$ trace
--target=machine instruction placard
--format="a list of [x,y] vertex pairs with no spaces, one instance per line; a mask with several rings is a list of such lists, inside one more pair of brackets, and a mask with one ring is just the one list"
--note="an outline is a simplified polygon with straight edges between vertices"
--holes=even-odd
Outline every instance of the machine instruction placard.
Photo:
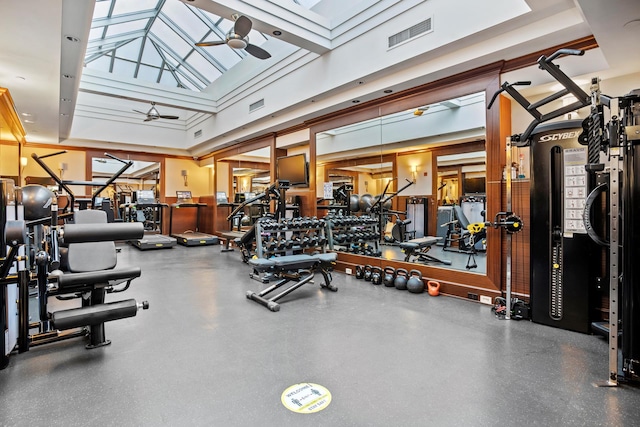
[[586,234],[583,218],[583,214],[587,195],[588,197],[588,187],[587,174],[585,167],[587,160],[587,148],[585,147],[564,149],[563,158],[564,186],[563,233],[565,237],[569,237],[574,233]]

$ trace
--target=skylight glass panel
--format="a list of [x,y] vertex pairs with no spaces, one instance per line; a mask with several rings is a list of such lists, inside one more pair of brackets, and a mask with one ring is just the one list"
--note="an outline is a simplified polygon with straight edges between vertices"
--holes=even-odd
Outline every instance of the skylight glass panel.
[[179,2],[166,2],[161,11],[178,26],[180,27],[195,40],[199,40],[209,31],[209,27],[190,10],[191,9]]
[[[156,67],[152,67],[147,65],[140,65],[137,76],[137,78],[150,82],[156,83],[158,80],[160,69]],[[175,85],[175,80],[174,83]]]
[[142,11],[147,10],[154,9],[158,6],[159,0],[115,0],[115,4],[114,9],[112,16],[116,16],[129,13]]
[[141,62],[146,64],[158,66],[158,67],[162,65],[163,60],[153,44],[148,38],[145,38],[145,43],[143,52]]
[[197,52],[194,52],[186,58],[186,61],[200,73],[211,81],[211,77],[216,69],[207,59]]
[[109,71],[111,64],[111,56],[105,55],[104,55],[89,63],[85,65],[87,66],[87,68],[103,71]]
[[97,39],[102,38],[103,30],[104,32],[104,27],[99,27],[97,28],[92,28],[89,33],[89,37],[88,40],[93,40]]
[[133,40],[128,43],[117,49],[116,55],[119,57],[129,59],[137,62],[142,41],[142,38],[137,39]]
[[131,21],[118,24],[109,25],[107,29],[107,37],[126,33],[140,30],[144,29],[147,24],[148,19],[141,19],[139,20]]
[[118,74],[124,75],[133,76],[135,70],[136,64],[132,62],[116,58],[113,65],[113,73]]
[[239,62],[242,58],[240,51],[232,49],[228,46],[224,45],[219,45],[221,46],[208,47],[204,49],[208,49],[211,54],[227,69],[231,68],[234,65]]
[[178,83],[174,77],[171,73],[171,72],[166,69],[162,72],[160,83],[168,86],[172,86],[174,87],[178,86]]
[[151,32],[160,40],[165,44],[171,47],[179,56],[183,57],[189,53],[194,47],[190,45],[161,20],[156,20],[151,28]]
[[94,11],[93,19],[98,19],[102,18],[107,17],[111,6],[112,1],[98,1],[95,6]]

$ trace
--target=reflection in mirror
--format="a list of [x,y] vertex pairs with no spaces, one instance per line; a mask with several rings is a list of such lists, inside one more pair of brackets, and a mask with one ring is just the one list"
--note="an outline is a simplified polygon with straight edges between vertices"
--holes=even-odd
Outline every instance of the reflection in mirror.
[[[157,162],[133,161],[133,165],[124,172],[119,178],[114,181],[113,185],[102,191],[99,196],[123,203],[131,203],[135,191],[140,190],[152,190],[157,201],[160,197],[160,164]],[[92,158],[92,182],[105,182],[123,167],[123,163],[110,158]]]
[[[486,238],[479,235],[473,237],[480,242],[469,246],[468,235],[458,218],[453,216],[447,221],[440,221],[440,206],[455,212],[468,212],[471,223],[483,221],[485,194],[485,96],[483,92],[426,105],[322,132],[316,135],[318,168],[324,168],[324,181],[331,183],[334,190],[337,183],[352,183],[354,193],[361,198],[366,194],[373,196],[381,195],[388,202],[382,211],[370,212],[378,221],[378,240],[383,258],[486,274],[486,264],[484,257]],[[407,242],[417,245],[416,249],[407,250]],[[323,182],[318,182],[317,192],[321,195]],[[319,210],[317,215],[323,215],[328,209]],[[382,194],[389,181],[392,185]],[[378,168],[374,172],[366,167]]]
[[227,157],[216,161],[216,170],[217,206],[224,209],[218,213],[220,218],[217,227],[219,231],[239,230],[251,226],[257,218],[269,212],[270,208],[269,203],[263,203],[259,200],[244,207],[235,215],[227,221],[227,216],[243,203],[264,192],[271,182],[270,169],[270,146]]

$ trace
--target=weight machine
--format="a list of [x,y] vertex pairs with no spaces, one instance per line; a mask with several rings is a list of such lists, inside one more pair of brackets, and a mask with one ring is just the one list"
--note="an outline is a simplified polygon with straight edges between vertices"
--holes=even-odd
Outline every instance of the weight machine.
[[[533,116],[534,120],[522,134],[510,138],[520,146],[532,145],[531,228],[533,234],[531,260],[539,260],[532,265],[531,286],[532,320],[573,330],[576,324],[603,330],[608,338],[608,377],[603,386],[617,386],[620,381],[637,381],[640,370],[640,266],[637,261],[640,250],[637,243],[640,238],[640,227],[637,223],[640,211],[640,90],[636,89],[617,99],[600,93],[599,78],[592,78],[589,95],[580,88],[552,62],[561,55],[583,55],[583,51],[561,49],[548,57],[542,56],[537,63],[563,85],[564,89],[536,103],[530,103],[513,87],[530,82],[504,83],[502,88]],[[608,276],[609,314],[605,325],[594,322],[590,313],[594,290]],[[541,123],[586,106],[590,106],[590,115],[575,128],[575,123],[553,124],[541,129]],[[570,93],[575,96],[576,102],[545,114],[540,113],[539,108]],[[602,226],[609,238],[598,235],[597,216],[608,220],[608,224]],[[596,199],[605,192],[608,196],[601,202],[602,209],[594,209]],[[604,257],[607,271],[598,271]]]
[[[21,190],[15,188],[10,180],[0,180],[0,249],[0,311],[1,353],[0,368],[7,366],[9,354],[15,349],[20,353],[28,351],[30,347],[75,337],[88,337],[87,349],[111,344],[105,337],[105,322],[136,316],[138,309],[148,309],[147,301],[139,303],[134,299],[105,303],[105,295],[128,290],[130,282],[141,275],[140,267],[116,268],[116,251],[114,240],[124,240],[142,237],[143,228],[141,223],[107,223],[107,214],[100,210],[83,210],[74,213],[74,224],[59,225],[56,199],[46,187],[36,200],[24,201],[31,204],[44,202],[50,210],[50,216],[25,222],[23,213],[30,210],[21,203]],[[50,296],[62,300],[77,300],[81,306],[50,312],[48,302]],[[30,289],[35,285],[38,313],[30,313]]]

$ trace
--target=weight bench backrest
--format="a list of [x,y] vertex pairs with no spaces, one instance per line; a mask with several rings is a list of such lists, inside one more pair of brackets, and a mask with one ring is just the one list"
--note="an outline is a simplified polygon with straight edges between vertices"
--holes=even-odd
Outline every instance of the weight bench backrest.
[[[110,241],[98,242],[76,243],[69,244],[68,251],[68,266],[70,272],[87,272],[112,269],[116,266],[116,255],[115,242]],[[77,224],[96,224],[96,227],[100,227],[104,224],[107,224],[107,213],[101,210],[84,210],[75,212],[73,221]]]
[[454,207],[454,212],[460,226],[463,230],[467,230],[470,223],[463,211],[461,207],[462,206],[456,205]]

